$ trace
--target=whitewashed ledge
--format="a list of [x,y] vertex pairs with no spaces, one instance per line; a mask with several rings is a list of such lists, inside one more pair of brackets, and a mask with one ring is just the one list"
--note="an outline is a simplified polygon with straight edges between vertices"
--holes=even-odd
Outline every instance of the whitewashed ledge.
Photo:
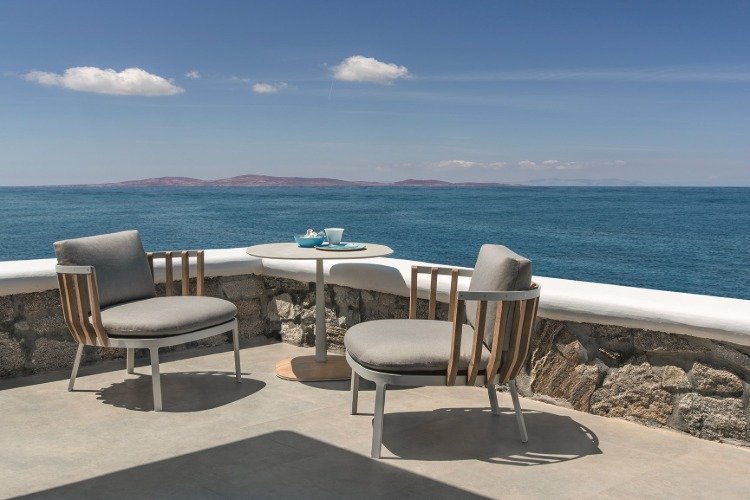
[[[629,287],[535,276],[534,280],[542,287],[539,316],[548,319],[610,325],[680,334],[729,342],[745,346],[750,345],[750,301],[738,299]],[[325,260],[326,283],[404,296],[408,296],[411,265],[431,265],[435,264],[391,258],[375,258],[352,261]],[[293,261],[254,258],[247,255],[244,248],[206,250],[206,276],[227,276],[247,274],[263,275],[311,282],[315,282],[315,266],[313,261]],[[53,259],[0,262],[0,296],[41,291],[57,288]],[[449,276],[439,278],[439,300],[446,301],[449,287]],[[428,297],[429,278],[425,275],[418,283],[419,297]],[[156,261],[157,280],[163,280],[163,262]],[[460,278],[459,289],[468,288],[468,278]],[[179,262],[175,260],[175,277],[179,277]]]

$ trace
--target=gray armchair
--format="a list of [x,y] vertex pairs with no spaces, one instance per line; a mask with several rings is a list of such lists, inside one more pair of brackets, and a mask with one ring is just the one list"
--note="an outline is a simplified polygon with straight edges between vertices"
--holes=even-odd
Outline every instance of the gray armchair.
[[[497,245],[482,245],[474,271],[416,266],[412,268],[409,319],[380,320],[361,323],[349,329],[345,336],[346,358],[351,368],[352,414],[356,414],[360,377],[376,383],[376,393],[371,456],[380,459],[384,414],[386,386],[469,385],[483,385],[487,387],[493,415],[499,415],[496,385],[508,383],[513,401],[520,434],[523,442],[528,440],[514,379],[527,357],[541,289],[531,281],[531,262],[503,246]],[[451,274],[449,321],[435,321],[437,277],[442,274]],[[417,303],[417,275],[428,271],[432,277],[427,320],[416,319]],[[458,278],[462,275],[471,277],[469,291],[457,292]],[[466,313],[468,324],[463,323]]]
[[[236,382],[241,382],[238,340],[237,309],[230,301],[204,296],[204,251],[180,251],[182,278],[182,296],[173,296],[173,252],[145,253],[138,232],[134,230],[55,242],[54,247],[58,262],[56,268],[64,317],[72,336],[79,343],[68,389],[72,392],[85,345],[122,348],[127,349],[127,373],[134,373],[134,348],[146,348],[150,350],[154,409],[161,412],[162,405],[158,349],[188,342],[231,331],[233,338]],[[153,262],[155,258],[164,258],[166,266],[166,297],[155,297]],[[196,258],[197,279],[196,296],[189,296],[190,257]]]

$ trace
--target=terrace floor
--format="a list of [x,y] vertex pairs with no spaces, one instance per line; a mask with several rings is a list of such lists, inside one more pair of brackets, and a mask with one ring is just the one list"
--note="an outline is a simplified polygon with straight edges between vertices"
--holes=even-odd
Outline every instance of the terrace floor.
[[[491,416],[485,390],[478,388],[429,388],[388,390],[382,460],[370,460],[371,414],[349,416],[348,382],[304,384],[278,380],[272,372],[277,359],[311,351],[285,344],[264,342],[242,349],[243,384],[233,383],[231,352],[215,350],[201,356],[191,353],[163,355],[164,413],[151,411],[150,370],[141,359],[135,375],[126,375],[123,360],[82,369],[74,393],[66,392],[67,372],[0,381],[0,496],[161,498],[288,497],[599,497],[745,497],[750,489],[750,450],[701,440],[669,430],[653,429],[621,420],[599,417],[531,400],[522,400],[530,439],[524,446],[519,440],[508,394],[499,394],[503,415]],[[375,398],[373,389],[360,392],[360,411],[370,412]]]

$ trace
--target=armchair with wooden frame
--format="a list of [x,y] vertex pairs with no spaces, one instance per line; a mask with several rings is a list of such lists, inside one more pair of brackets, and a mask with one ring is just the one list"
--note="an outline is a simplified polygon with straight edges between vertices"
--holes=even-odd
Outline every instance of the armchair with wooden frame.
[[[222,299],[204,296],[205,288],[204,251],[190,251],[145,253],[137,230],[59,241],[54,244],[58,262],[56,269],[64,318],[71,335],[79,343],[68,388],[72,392],[85,346],[125,348],[127,372],[134,373],[134,349],[147,348],[150,354],[154,410],[162,411],[162,400],[158,348],[177,345],[232,331],[236,382],[241,382],[238,336],[237,310],[235,304]],[[165,297],[156,297],[154,281],[154,259],[165,259]],[[177,256],[181,261],[181,295],[174,296],[173,260]],[[195,259],[196,277],[196,296],[190,296],[190,260]]]
[[[352,369],[351,388],[351,414],[357,413],[360,377],[376,384],[374,419],[371,454],[373,458],[380,458],[383,429],[385,396],[387,386],[427,386],[484,385],[487,389],[493,415],[499,415],[496,385],[508,383],[522,442],[527,442],[528,438],[515,380],[527,357],[540,295],[540,287],[531,281],[531,262],[501,245],[483,245],[474,270],[419,266],[413,266],[411,276],[409,319],[392,319],[364,322],[350,328],[345,335],[346,359]],[[448,321],[436,320],[438,275],[451,275]],[[417,319],[417,278],[420,273],[430,273],[430,289],[427,320]],[[468,291],[457,291],[459,276],[471,276],[471,283]]]

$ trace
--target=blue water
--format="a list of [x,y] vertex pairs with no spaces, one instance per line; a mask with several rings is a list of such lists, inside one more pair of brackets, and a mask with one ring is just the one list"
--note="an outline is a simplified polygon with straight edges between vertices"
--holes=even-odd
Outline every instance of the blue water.
[[309,228],[346,227],[345,240],[385,243],[395,250],[394,257],[471,266],[482,242],[501,243],[532,259],[537,275],[750,299],[750,188],[740,188],[284,188],[0,188],[0,261],[52,257],[53,240],[134,228],[139,229],[147,249],[240,247],[263,242],[291,241],[292,234]]

